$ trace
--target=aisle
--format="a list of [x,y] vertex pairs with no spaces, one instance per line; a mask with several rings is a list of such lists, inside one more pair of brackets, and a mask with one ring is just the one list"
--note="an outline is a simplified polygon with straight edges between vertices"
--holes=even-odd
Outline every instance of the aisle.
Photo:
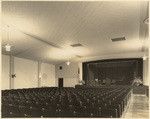
[[149,109],[148,98],[144,95],[142,95],[132,94],[131,101],[125,113],[122,117],[123,118],[148,118],[149,116]]

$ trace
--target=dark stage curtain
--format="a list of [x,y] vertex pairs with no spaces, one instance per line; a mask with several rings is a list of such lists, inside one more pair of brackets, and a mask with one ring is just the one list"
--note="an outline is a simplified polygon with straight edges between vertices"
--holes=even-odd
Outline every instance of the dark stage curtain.
[[[86,75],[87,73],[86,79],[86,81],[84,77],[84,81],[85,80],[87,85],[131,85],[132,83],[132,81],[136,74],[137,75],[142,75],[138,73],[140,72],[138,71],[142,71],[136,68],[142,68],[136,65],[138,61],[134,60],[132,61],[124,61],[108,62],[101,62],[89,63],[87,64],[87,68]],[[85,71],[85,68],[84,69]]]

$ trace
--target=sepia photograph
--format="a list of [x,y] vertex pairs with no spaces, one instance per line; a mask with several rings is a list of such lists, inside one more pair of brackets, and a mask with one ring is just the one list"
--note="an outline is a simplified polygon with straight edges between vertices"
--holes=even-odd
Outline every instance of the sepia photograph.
[[8,1],[2,0],[1,3],[1,84],[1,118],[132,118],[149,118],[149,89],[150,67],[149,50],[150,46],[149,33],[149,1],[144,1],[140,0],[134,1],[103,1],[99,0],[95,1],[82,0],[78,1],[23,1]]

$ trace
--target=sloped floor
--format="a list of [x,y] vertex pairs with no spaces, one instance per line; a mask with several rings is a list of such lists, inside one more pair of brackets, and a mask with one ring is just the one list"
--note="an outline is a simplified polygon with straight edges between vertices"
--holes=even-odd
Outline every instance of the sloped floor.
[[131,99],[131,101],[128,106],[125,112],[122,117],[123,118],[149,118],[149,99],[145,96],[147,95],[132,94]]

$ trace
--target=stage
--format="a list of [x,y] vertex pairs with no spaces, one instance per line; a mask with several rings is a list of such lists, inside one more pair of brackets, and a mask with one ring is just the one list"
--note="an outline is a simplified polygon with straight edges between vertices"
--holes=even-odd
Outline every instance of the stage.
[[112,85],[108,86],[102,85],[94,85],[90,86],[84,85],[76,85],[75,88],[87,89],[90,88],[114,88],[118,87],[131,88],[133,89],[133,94],[142,94],[147,96],[148,98],[149,96],[149,87],[144,85],[140,86],[125,85]]

